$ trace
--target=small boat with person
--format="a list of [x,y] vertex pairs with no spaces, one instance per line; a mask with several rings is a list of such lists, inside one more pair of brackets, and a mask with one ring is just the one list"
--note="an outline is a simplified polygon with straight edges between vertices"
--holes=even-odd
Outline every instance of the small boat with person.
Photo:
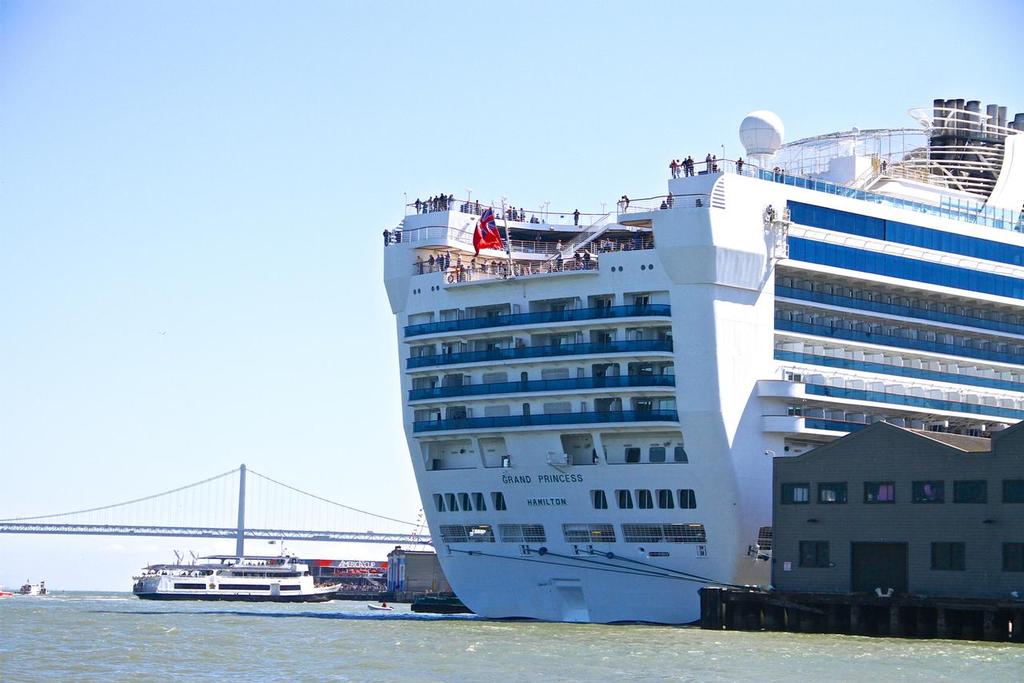
[[34,584],[27,580],[20,588],[18,592],[20,595],[39,596],[47,595],[45,580]]
[[393,611],[394,607],[390,606],[385,602],[382,602],[378,605],[370,603],[367,604],[367,608],[371,610],[378,611]]

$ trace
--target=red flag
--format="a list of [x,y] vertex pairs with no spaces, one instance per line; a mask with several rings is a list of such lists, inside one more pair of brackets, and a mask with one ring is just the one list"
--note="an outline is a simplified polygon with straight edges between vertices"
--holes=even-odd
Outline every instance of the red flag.
[[502,249],[504,246],[498,230],[496,226],[494,215],[491,209],[487,209],[482,215],[476,228],[473,235],[473,243],[477,256],[483,248]]

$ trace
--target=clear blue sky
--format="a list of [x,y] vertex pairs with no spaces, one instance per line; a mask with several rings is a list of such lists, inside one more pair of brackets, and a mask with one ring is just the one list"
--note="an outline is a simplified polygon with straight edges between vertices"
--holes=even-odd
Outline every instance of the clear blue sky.
[[[1018,1],[633,3],[67,2],[1,0],[0,10],[0,517],[61,511],[136,497],[219,473],[240,463],[323,496],[402,518],[414,518],[419,508],[401,427],[395,327],[381,281],[381,231],[402,219],[402,199],[471,189],[483,200],[505,196],[516,206],[595,210],[621,196],[662,193],[671,157],[738,151],[737,124],[748,111],[767,107],[782,116],[789,139],[840,129],[911,125],[906,110],[941,97],[975,98],[1024,111],[1024,4]],[[160,540],[0,536],[0,584],[43,578],[56,588],[125,588],[141,562],[169,560],[171,548],[220,552],[228,546]],[[388,549],[293,545],[300,551],[323,555],[372,557]]]

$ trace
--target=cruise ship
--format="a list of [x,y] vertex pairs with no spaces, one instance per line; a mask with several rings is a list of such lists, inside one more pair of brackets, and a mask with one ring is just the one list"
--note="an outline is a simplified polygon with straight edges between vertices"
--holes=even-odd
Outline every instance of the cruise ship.
[[772,459],[795,455],[880,420],[915,429],[988,436],[1024,418],[1024,113],[1008,120],[1006,107],[951,98],[913,110],[904,128],[848,130],[785,143],[783,123],[773,112],[757,111],[743,119],[739,131],[745,159],[690,158],[674,163],[664,193],[636,200],[623,196],[612,213],[527,211],[500,203],[441,195],[412,203],[398,227],[384,232],[384,279],[397,327],[405,432],[422,502],[443,569],[457,595],[479,616],[563,621],[688,623],[699,619],[699,587],[769,583]]

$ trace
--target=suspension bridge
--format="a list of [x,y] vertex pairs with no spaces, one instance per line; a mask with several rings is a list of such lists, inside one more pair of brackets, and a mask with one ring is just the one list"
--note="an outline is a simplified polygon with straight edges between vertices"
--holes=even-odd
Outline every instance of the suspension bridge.
[[[236,540],[236,556],[243,556],[245,540],[293,540],[330,542],[404,544],[431,544],[430,535],[423,533],[423,521],[409,522],[351,507],[296,488],[242,466],[197,482],[152,495],[118,503],[68,512],[0,519],[0,533],[153,537],[216,538]],[[371,528],[367,531],[341,530]]]

